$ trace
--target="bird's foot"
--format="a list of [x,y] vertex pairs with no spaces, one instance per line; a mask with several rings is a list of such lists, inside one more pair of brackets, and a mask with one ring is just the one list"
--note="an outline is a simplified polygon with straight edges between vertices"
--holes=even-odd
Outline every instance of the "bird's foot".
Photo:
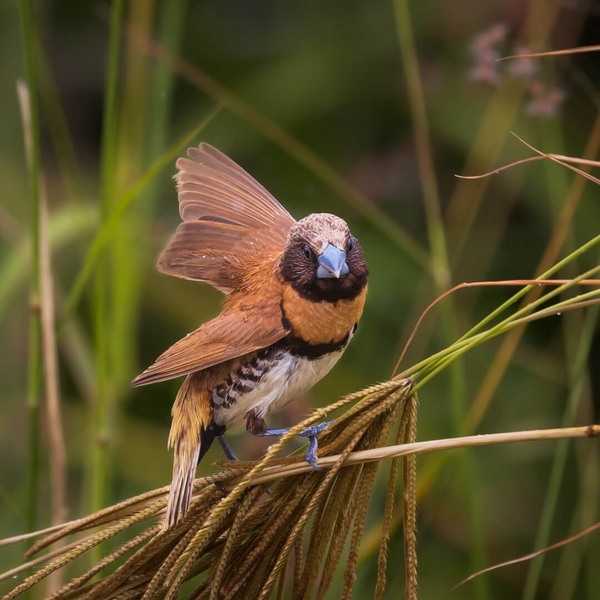
[[297,435],[308,438],[309,446],[305,456],[306,462],[312,466],[316,470],[321,471],[325,470],[322,467],[318,466],[316,452],[318,445],[317,435],[327,427],[330,422],[326,422],[307,427]]
[[332,421],[328,421],[322,423],[310,426],[306,428],[297,435],[310,438],[317,435],[327,428]]
[[[318,445],[317,435],[323,431],[328,426],[330,422],[325,422],[320,424],[309,426],[296,435],[308,438],[309,445],[305,457],[306,461],[316,470],[323,471],[322,467],[318,466],[316,453]],[[259,419],[254,413],[251,418],[247,422],[247,430],[258,437],[275,436],[282,436],[289,432],[289,428],[281,429],[267,429],[263,419]],[[258,421],[262,422],[259,427]]]

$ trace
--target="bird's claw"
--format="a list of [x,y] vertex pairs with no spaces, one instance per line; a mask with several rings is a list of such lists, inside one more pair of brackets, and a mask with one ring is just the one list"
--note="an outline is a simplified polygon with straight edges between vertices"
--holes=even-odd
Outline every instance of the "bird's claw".
[[330,423],[330,421],[310,426],[301,431],[298,435],[303,437],[312,438],[322,432]]
[[317,464],[317,460],[316,451],[318,446],[318,442],[316,437],[313,433],[313,435],[307,435],[309,442],[309,446],[305,455],[305,459],[308,464],[318,471],[323,471],[324,469]]
[[318,447],[318,441],[316,436],[324,430],[329,424],[329,422],[320,423],[320,424],[309,426],[297,435],[308,438],[309,444],[305,457],[306,462],[317,471],[324,471],[325,469],[317,464],[317,460],[316,451]]
[[[325,422],[315,425],[309,426],[297,434],[299,436],[308,438],[309,446],[305,456],[305,461],[318,471],[323,471],[324,469],[317,464],[317,460],[316,451],[318,447],[317,435],[323,431],[331,422]],[[259,437],[272,436],[281,436],[287,433],[290,429],[269,429],[264,432],[259,434],[254,434]]]

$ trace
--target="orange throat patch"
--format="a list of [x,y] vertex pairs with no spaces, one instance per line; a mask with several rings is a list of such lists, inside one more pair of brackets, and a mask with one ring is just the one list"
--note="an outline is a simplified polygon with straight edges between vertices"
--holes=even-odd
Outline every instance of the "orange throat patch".
[[337,342],[343,339],[360,319],[362,315],[367,291],[367,284],[357,297],[351,300],[341,300],[334,302],[317,302],[301,298],[290,284],[285,284],[283,292],[283,308],[285,316],[292,326],[294,335],[311,344],[327,344]]

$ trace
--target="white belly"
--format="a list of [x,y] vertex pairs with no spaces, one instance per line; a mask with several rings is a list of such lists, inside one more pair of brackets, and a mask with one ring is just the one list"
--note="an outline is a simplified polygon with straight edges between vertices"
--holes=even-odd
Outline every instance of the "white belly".
[[228,427],[239,425],[245,420],[246,413],[252,409],[256,409],[257,415],[262,418],[265,414],[279,410],[292,400],[310,389],[331,370],[343,353],[345,347],[316,359],[310,360],[306,358],[286,353],[279,360],[274,363],[252,390],[240,395],[236,402],[227,407],[215,404],[214,409],[214,418],[216,423]]

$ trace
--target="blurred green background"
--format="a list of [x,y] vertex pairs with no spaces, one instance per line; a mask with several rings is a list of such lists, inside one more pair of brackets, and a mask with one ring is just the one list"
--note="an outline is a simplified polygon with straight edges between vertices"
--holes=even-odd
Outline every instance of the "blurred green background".
[[[600,14],[597,3],[511,0],[397,2],[377,0],[280,2],[272,1],[131,0],[123,3],[124,28],[117,51],[118,73],[107,65],[112,6],[105,2],[50,0],[34,3],[35,36],[26,40],[34,50],[39,71],[43,184],[48,199],[50,243],[59,337],[60,396],[67,461],[67,519],[170,482],[172,456],[166,447],[172,404],[179,380],[133,390],[128,383],[172,343],[218,313],[222,296],[208,287],[158,274],[153,266],[179,221],[173,177],[175,156],[185,154],[185,143],[137,195],[126,195],[155,162],[203,120],[209,121],[188,145],[208,141],[246,168],[298,218],[315,211],[334,213],[346,219],[362,245],[371,271],[367,306],[355,339],[331,375],[269,422],[279,427],[299,421],[310,409],[389,377],[419,315],[441,292],[462,281],[532,278],[552,238],[558,240],[550,265],[599,232],[600,210],[597,187],[577,188],[576,175],[552,163],[534,162],[481,181],[457,180],[455,174],[477,174],[532,153],[508,133],[512,130],[543,151],[594,158],[597,153],[600,63],[596,54],[495,63],[496,56],[594,44],[600,39]],[[587,440],[564,445],[554,442],[489,447],[420,457],[420,598],[596,598],[600,587],[600,539],[597,533],[532,562],[504,568],[453,590],[454,585],[477,569],[525,554],[573,534],[598,521],[598,443]],[[0,538],[52,523],[48,422],[41,404],[36,438],[28,409],[30,233],[33,208],[15,83],[26,74],[19,1],[0,2],[0,391]],[[596,422],[600,392],[600,332],[593,309],[538,321],[525,331],[504,372],[495,362],[503,339],[487,344],[429,384],[420,395],[419,440]],[[461,290],[426,318],[403,362],[405,368],[449,344],[509,296],[511,288]],[[377,570],[377,537],[383,506],[387,466],[384,462],[369,514],[355,598],[369,598]],[[65,312],[93,240],[103,221],[129,199],[72,310]],[[401,526],[392,536],[387,598],[403,594]],[[233,448],[243,458],[258,458],[268,443],[239,432],[228,435]],[[114,143],[101,131],[107,122],[105,95],[111,72],[116,80]],[[16,566],[25,546],[0,547],[0,571]],[[593,251],[559,276],[572,277],[599,262]],[[210,473],[220,450],[215,446],[197,472]],[[148,35],[170,50],[170,57],[147,42]],[[0,593],[16,583],[0,581]]]

